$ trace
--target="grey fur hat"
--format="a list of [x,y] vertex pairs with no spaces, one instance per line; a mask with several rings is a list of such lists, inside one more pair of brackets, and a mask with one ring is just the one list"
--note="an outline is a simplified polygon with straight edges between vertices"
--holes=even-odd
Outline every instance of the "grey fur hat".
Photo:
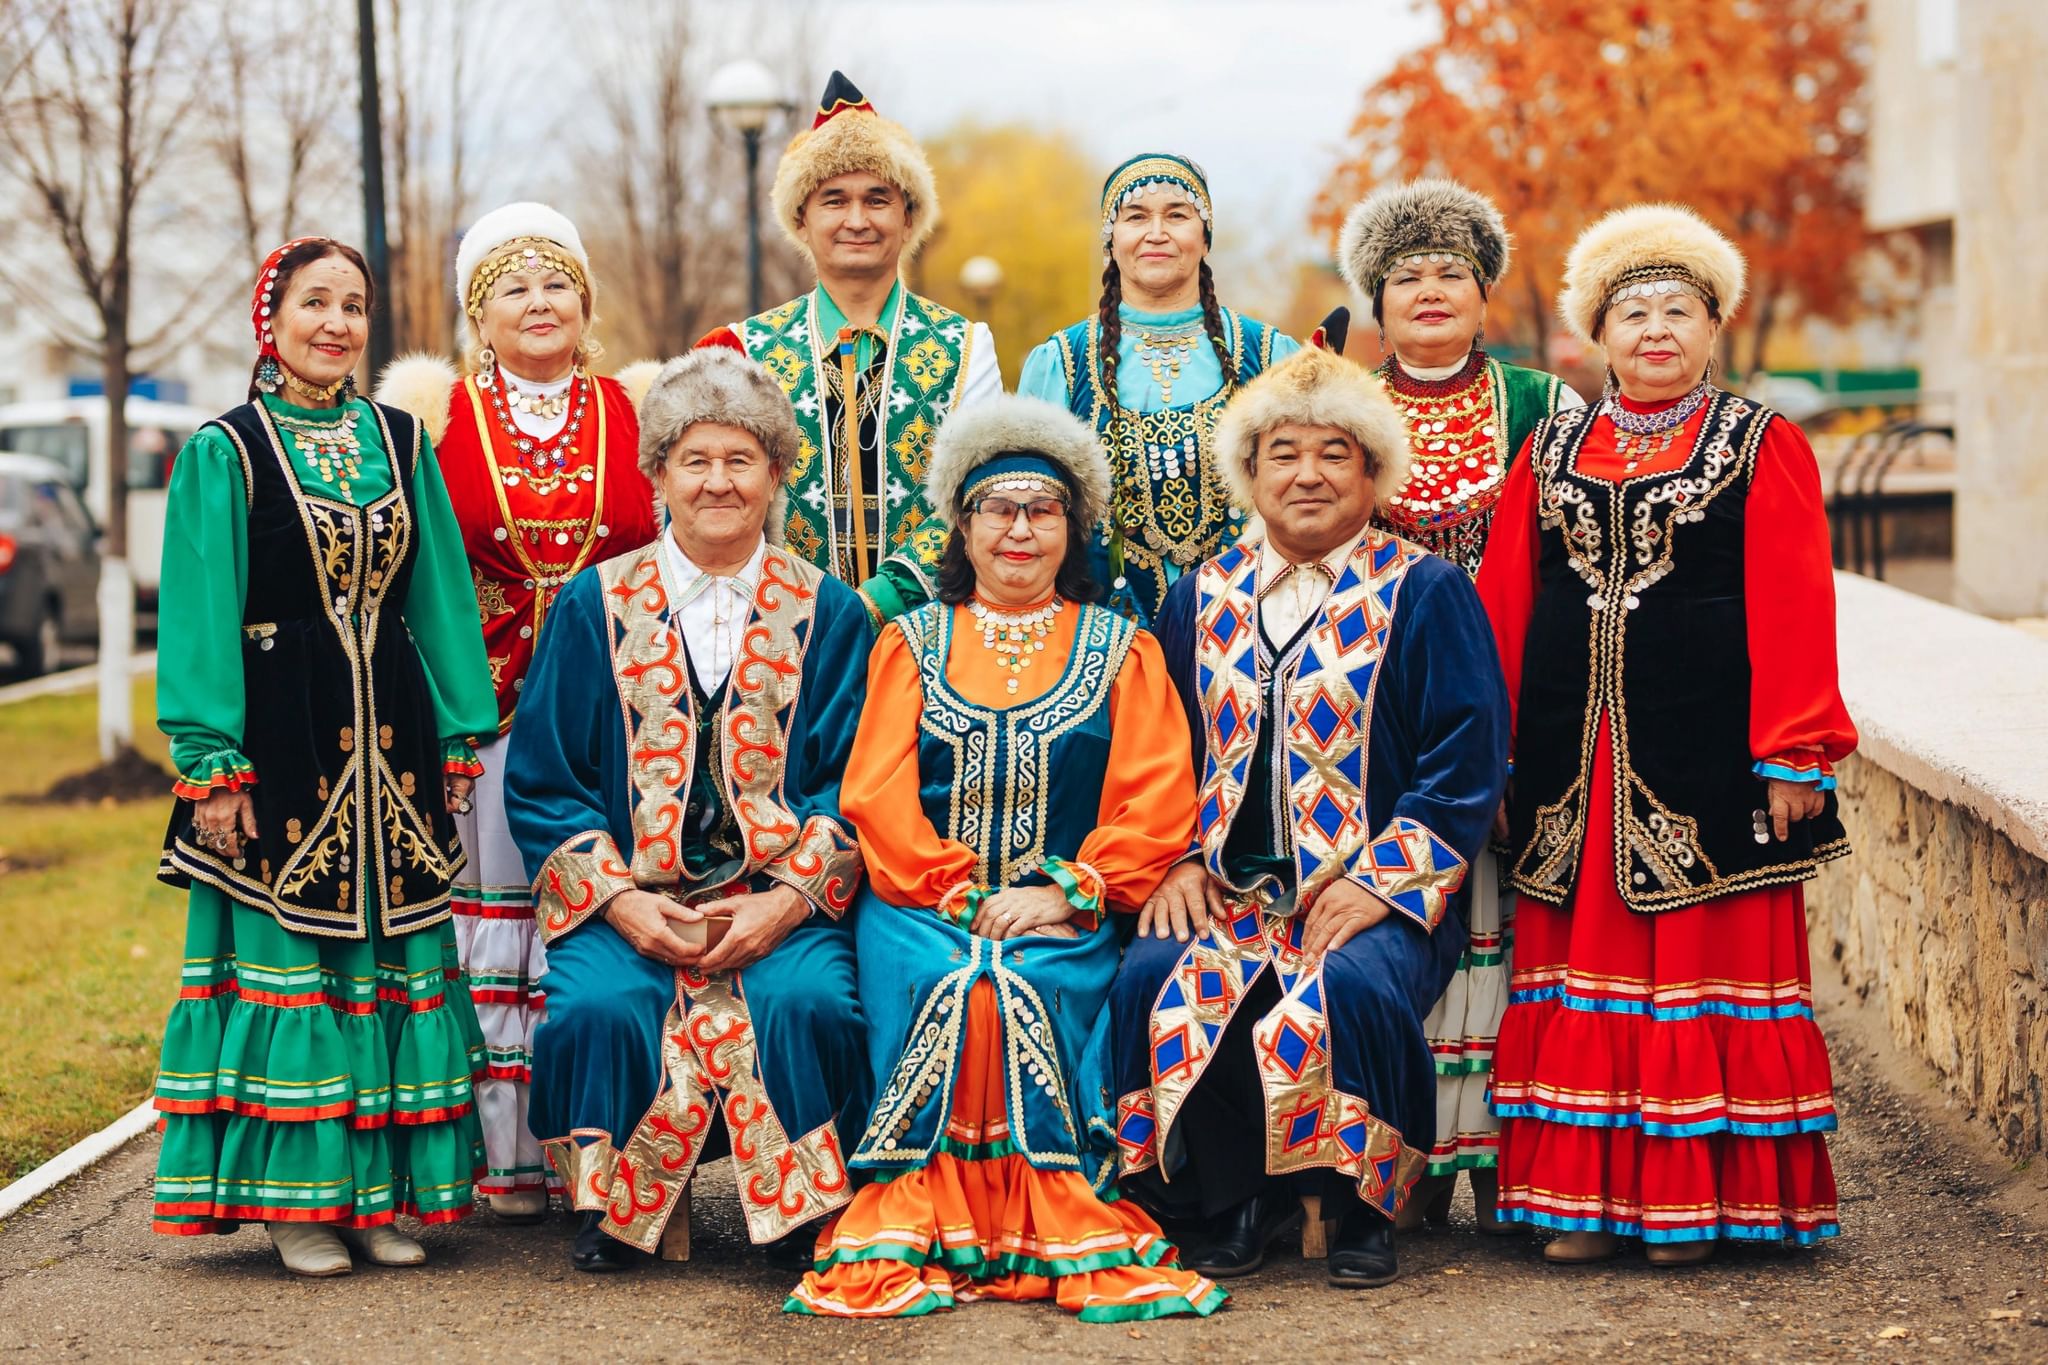
[[1072,493],[1069,516],[1092,528],[1107,516],[1111,479],[1109,465],[1092,428],[1064,407],[1024,395],[1001,395],[952,412],[939,428],[927,472],[925,492],[936,519],[950,528],[956,523],[959,497],[967,480],[975,470],[999,454],[1031,452],[1042,455],[1063,471]]
[[[781,385],[765,368],[733,349],[710,345],[665,362],[640,404],[639,469],[658,488],[662,464],[672,447],[692,425],[708,422],[736,427],[753,435],[786,479],[797,458],[801,440],[793,407]],[[780,543],[787,486],[779,487],[768,517],[767,534],[771,542]]]
[[1511,245],[1502,215],[1491,200],[1449,179],[1422,179],[1383,187],[1351,209],[1340,236],[1338,266],[1346,281],[1368,300],[1376,300],[1382,282],[1399,259],[1429,252],[1454,253],[1467,259],[1476,269],[1481,285],[1489,291],[1507,274]]

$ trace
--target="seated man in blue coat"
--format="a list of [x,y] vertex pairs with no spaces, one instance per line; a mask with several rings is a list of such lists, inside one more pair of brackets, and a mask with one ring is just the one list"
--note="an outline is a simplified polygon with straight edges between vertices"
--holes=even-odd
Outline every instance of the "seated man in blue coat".
[[1372,523],[1375,506],[1400,493],[1410,458],[1402,416],[1377,380],[1339,355],[1311,348],[1266,371],[1237,394],[1218,425],[1216,453],[1237,497],[1260,514],[1246,538],[1174,584],[1155,626],[1190,720],[1199,792],[1197,846],[1144,907],[1112,993],[1124,1187],[1162,1216],[1191,1226],[1184,1263],[1213,1277],[1250,1274],[1305,1195],[1320,1195],[1323,1218],[1338,1223],[1326,1273],[1340,1288],[1388,1284],[1397,1274],[1391,1222],[1432,1147],[1436,1080],[1423,1022],[1454,970],[1466,938],[1456,895],[1502,800],[1509,707],[1488,623],[1466,573]]
[[642,403],[640,465],[668,508],[669,524],[655,543],[583,570],[552,603],[512,728],[506,778],[508,822],[530,873],[546,956],[546,1017],[535,1033],[530,1122],[584,1217],[571,1257],[580,1271],[622,1270],[656,1247],[709,1140],[729,1141],[748,1233],[781,1264],[808,1267],[816,1222],[851,1199],[839,1123],[864,1124],[868,1072],[849,914],[862,871],[859,849],[838,811],[838,785],[862,705],[871,629],[858,595],[778,545],[782,488],[802,440],[788,398],[766,370],[735,352],[707,349],[668,364]]

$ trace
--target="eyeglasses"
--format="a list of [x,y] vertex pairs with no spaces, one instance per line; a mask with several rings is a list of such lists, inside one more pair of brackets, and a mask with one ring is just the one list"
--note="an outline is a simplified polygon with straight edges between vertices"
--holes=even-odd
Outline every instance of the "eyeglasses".
[[977,501],[970,510],[987,525],[994,527],[1007,527],[1013,525],[1019,513],[1023,513],[1031,526],[1041,528],[1054,526],[1064,522],[1067,515],[1067,507],[1061,500],[1053,498],[1041,498],[1022,503],[1006,497],[986,497]]

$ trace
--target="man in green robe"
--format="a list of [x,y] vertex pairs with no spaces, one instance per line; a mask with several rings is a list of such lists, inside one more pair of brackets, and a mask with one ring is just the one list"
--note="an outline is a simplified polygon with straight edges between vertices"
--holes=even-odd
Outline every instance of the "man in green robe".
[[858,589],[876,629],[892,617],[933,597],[936,567],[946,539],[922,493],[931,442],[946,413],[1002,391],[994,343],[989,329],[906,289],[899,272],[937,225],[939,209],[931,169],[921,149],[902,127],[882,117],[842,73],[832,73],[813,123],[791,141],[778,166],[772,197],[779,224],[816,270],[816,288],[751,318],[716,329],[697,344],[737,349],[775,374],[794,405],[802,441],[786,480],[790,495],[785,531],[786,547]]

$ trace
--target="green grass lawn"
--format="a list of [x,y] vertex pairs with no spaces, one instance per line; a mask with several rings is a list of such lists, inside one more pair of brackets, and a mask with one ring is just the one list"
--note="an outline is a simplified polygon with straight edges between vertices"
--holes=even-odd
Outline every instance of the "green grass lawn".
[[[2,1185],[134,1107],[152,1088],[163,1022],[178,988],[184,921],[184,894],[155,882],[154,871],[171,801],[168,789],[157,799],[83,806],[60,806],[18,801],[95,764],[95,692],[88,691],[0,706],[0,910],[0,1169]],[[144,677],[134,687],[136,747],[168,768],[166,745],[154,728],[154,678]]]

